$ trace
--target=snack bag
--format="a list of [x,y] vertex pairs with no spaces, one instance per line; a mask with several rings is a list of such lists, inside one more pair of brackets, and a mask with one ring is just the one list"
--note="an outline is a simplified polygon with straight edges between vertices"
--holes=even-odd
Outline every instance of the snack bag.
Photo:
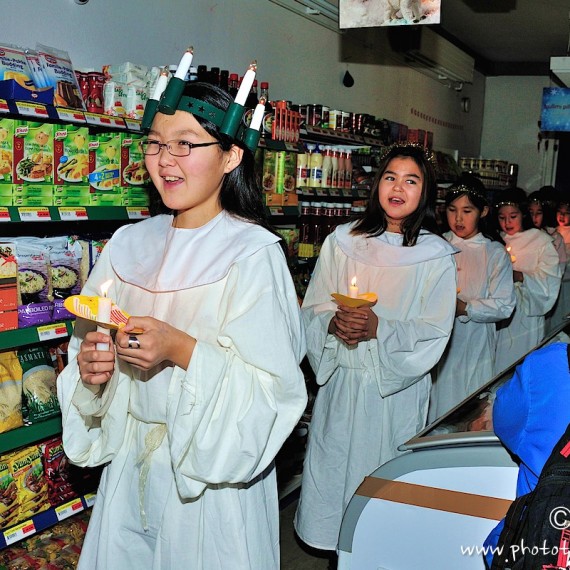
[[5,351],[0,353],[0,432],[5,432],[23,426],[22,405],[22,379],[23,373],[16,351]]
[[10,45],[0,45],[0,80],[6,80],[13,79],[20,85],[28,89],[34,89],[34,84],[26,56],[24,50]]

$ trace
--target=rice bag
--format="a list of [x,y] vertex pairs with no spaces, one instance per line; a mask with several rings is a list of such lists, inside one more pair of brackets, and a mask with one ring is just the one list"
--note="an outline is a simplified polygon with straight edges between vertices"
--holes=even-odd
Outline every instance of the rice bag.
[[69,296],[79,294],[81,290],[80,268],[81,258],[77,254],[75,249],[51,249],[49,253],[50,265],[50,272],[53,300],[53,312],[52,316],[53,320],[68,319],[76,318],[63,305],[65,299]]
[[16,351],[5,351],[0,353],[0,432],[5,432],[23,426],[22,403],[22,382],[23,372]]

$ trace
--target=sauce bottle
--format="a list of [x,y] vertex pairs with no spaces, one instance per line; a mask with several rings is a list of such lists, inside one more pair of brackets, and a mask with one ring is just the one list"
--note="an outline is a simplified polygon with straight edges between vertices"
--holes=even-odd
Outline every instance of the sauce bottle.
[[309,186],[317,188],[321,187],[322,180],[322,176],[323,156],[318,147],[316,147],[312,153],[310,159],[309,167],[310,169],[310,175]]
[[330,146],[324,146],[322,169],[321,188],[330,188],[332,181],[332,158],[331,156],[332,152]]

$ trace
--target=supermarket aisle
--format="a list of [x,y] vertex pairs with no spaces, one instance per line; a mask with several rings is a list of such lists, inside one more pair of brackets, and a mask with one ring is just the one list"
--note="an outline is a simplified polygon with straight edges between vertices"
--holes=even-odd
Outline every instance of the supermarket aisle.
[[281,570],[327,570],[329,562],[327,558],[323,556],[321,552],[315,552],[305,545],[296,537],[293,526],[293,519],[297,505],[297,500],[294,500],[287,506],[281,510],[280,523],[281,545]]

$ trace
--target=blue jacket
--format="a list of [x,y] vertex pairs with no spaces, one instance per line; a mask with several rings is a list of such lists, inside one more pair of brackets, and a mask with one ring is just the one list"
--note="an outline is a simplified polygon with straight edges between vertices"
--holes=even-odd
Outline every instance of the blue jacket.
[[[534,489],[541,471],[553,448],[564,432],[570,421],[570,375],[566,343],[555,343],[536,350],[527,356],[516,369],[513,377],[498,390],[493,409],[493,424],[495,433],[507,449],[520,460],[516,493],[517,497],[527,493]],[[505,521],[501,521],[489,535],[485,542],[485,547],[495,547]],[[489,552],[485,557],[487,565],[490,567],[493,555]]]

